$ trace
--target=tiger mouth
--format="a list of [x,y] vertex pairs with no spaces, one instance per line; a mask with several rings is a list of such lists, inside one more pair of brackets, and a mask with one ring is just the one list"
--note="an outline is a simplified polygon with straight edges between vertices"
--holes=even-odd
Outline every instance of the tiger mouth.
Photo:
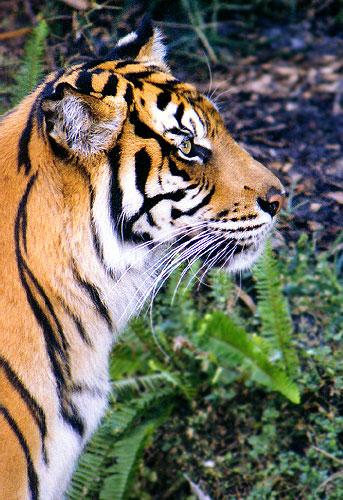
[[272,225],[267,225],[256,234],[254,231],[248,232],[242,237],[235,237],[228,231],[215,229],[209,238],[206,245],[206,236],[202,235],[202,231],[192,230],[186,235],[179,239],[178,243],[182,249],[182,253],[187,255],[186,261],[190,264],[198,259],[202,262],[202,267],[207,270],[218,267],[230,271],[234,272],[250,268],[260,255],[267,237],[270,233]]
[[[194,233],[190,233],[182,238],[180,241],[180,245],[184,244],[182,251],[189,250],[191,253],[187,259],[190,263],[194,258],[197,254],[198,259],[202,261],[203,266],[211,268],[214,267],[226,267],[230,268],[230,264],[236,256],[257,252],[261,242],[240,240],[232,238],[228,238],[224,233],[220,242],[214,242],[212,246],[206,247],[201,251],[199,251],[196,244],[192,244],[192,240],[194,237]],[[199,240],[199,247],[201,247],[201,240]]]

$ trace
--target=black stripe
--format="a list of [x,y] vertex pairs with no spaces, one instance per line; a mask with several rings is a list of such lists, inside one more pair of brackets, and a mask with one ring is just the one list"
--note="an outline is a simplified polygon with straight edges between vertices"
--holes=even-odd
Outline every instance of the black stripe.
[[86,393],[93,397],[103,398],[108,396],[106,391],[105,393],[102,389],[95,386],[89,386],[88,384],[84,383],[78,383],[73,385],[71,391],[72,389],[73,393],[79,394]]
[[85,180],[87,184],[89,195],[90,219],[90,229],[94,248],[96,252],[97,256],[99,260],[103,266],[106,272],[111,273],[111,271],[106,266],[104,261],[103,250],[102,246],[97,233],[96,226],[93,216],[94,196],[95,198],[94,190],[91,184],[91,179],[89,174],[85,167],[80,163],[78,165],[80,172]]
[[145,79],[155,73],[154,71],[150,70],[142,70],[144,71],[128,72],[124,74],[124,75],[126,79],[131,80],[136,80]]
[[184,112],[184,104],[182,103],[181,102],[178,106],[178,107],[174,116],[177,121],[180,128],[183,128],[182,119]]
[[229,210],[225,209],[218,213],[218,217],[220,218],[223,217],[223,218],[227,216],[229,214]]
[[[71,378],[67,348],[68,346],[63,331],[49,299],[27,264],[21,252],[21,242],[26,241],[26,236],[22,233],[26,226],[22,223],[26,218],[26,208],[29,196],[34,183],[37,178],[37,173],[31,176],[19,205],[15,225],[15,245],[18,269],[21,282],[26,294],[28,302],[35,317],[43,332],[46,348],[56,382],[56,389],[60,404],[62,416],[74,429],[82,435],[84,427],[80,425],[80,418],[72,404],[69,400],[68,387],[71,382]],[[39,298],[47,309],[48,313],[43,311],[42,307],[38,300],[34,295],[33,290],[37,293]],[[56,338],[56,333],[58,333],[60,341]]]
[[156,222],[155,222],[151,213],[149,212],[147,212],[147,222],[148,222],[150,226],[155,227],[157,226]]
[[136,186],[139,192],[145,196],[145,187],[151,168],[151,159],[150,155],[146,151],[144,147],[141,150],[135,153],[135,176]]
[[161,149],[163,156],[169,156],[173,150],[173,146],[167,142],[164,138],[157,133],[143,122],[139,118],[137,110],[133,110],[130,115],[130,122],[134,125],[135,129],[135,134],[140,137],[144,139],[155,139],[158,143]]
[[208,193],[200,203],[191,209],[182,213],[182,215],[191,216],[195,214],[199,209],[207,205],[210,201],[215,191],[215,186],[213,186],[209,193]]
[[[50,93],[52,89],[55,82],[56,82],[63,72],[63,70],[56,73],[56,77],[52,81],[47,83],[37,97],[32,105],[25,127],[19,139],[18,150],[18,174],[23,167],[25,175],[29,175],[31,168],[31,162],[29,154],[29,146],[31,138],[33,123],[34,116],[37,109],[37,103],[39,102]],[[41,127],[43,118],[43,112],[39,107],[37,118],[39,127]]]
[[170,78],[172,79],[166,80],[162,83],[156,82],[152,82],[152,83],[155,87],[159,88],[164,91],[168,90],[168,91],[172,92],[175,91],[180,84],[180,81],[174,78]]
[[98,290],[95,285],[94,285],[89,282],[84,280],[79,274],[75,266],[73,272],[74,276],[76,280],[80,285],[87,293],[94,305],[97,311],[107,323],[109,329],[112,331],[113,327],[109,312],[105,305],[102,301]]
[[116,64],[116,69],[120,69],[125,67],[129,65],[135,65],[133,64],[139,65],[142,63],[139,61],[132,61],[128,60],[130,61],[121,61],[117,63]]
[[181,169],[180,170],[174,161],[170,159],[169,162],[169,167],[170,171],[173,176],[177,176],[181,177],[184,181],[190,181],[190,179],[191,179],[189,175],[185,170]]
[[[258,229],[266,224],[262,223],[260,224],[259,224],[252,226],[239,227],[231,230],[227,230],[227,232],[232,232],[247,231],[251,230]],[[232,221],[234,219],[228,219],[228,221]]]
[[126,239],[135,242],[140,242],[143,240],[152,238],[148,235],[138,234],[133,233],[132,230],[134,224],[144,213],[148,214],[157,204],[164,200],[179,201],[185,196],[185,190],[177,190],[177,191],[161,194],[155,196],[150,198],[148,197],[145,198],[142,206],[139,211],[126,222]]
[[91,348],[92,344],[81,321],[78,317],[72,314],[71,316],[75,324],[80,336],[84,342],[90,346]]
[[133,102],[133,93],[132,86],[129,84],[128,84],[124,95],[124,99],[126,102],[129,107]]
[[93,87],[92,86],[92,73],[88,71],[80,71],[80,72],[77,79],[75,83],[75,87],[81,92],[87,94],[89,94],[94,91]]
[[0,355],[0,369],[3,369],[9,381],[20,395],[26,404],[39,429],[41,435],[42,445],[42,450],[43,458],[46,464],[48,462],[47,457],[45,445],[45,439],[47,430],[46,425],[46,418],[43,410],[37,402],[25,387],[16,374],[12,369],[7,361]]
[[48,138],[51,148],[53,152],[56,157],[63,161],[65,161],[69,160],[71,156],[71,152],[69,150],[58,143],[49,135]]
[[85,431],[85,425],[73,403],[68,400],[61,402],[66,404],[66,408],[62,408],[61,413],[62,417],[73,429],[77,433],[82,437]]
[[157,98],[157,107],[161,110],[163,111],[167,106],[170,102],[172,97],[171,98],[171,93],[167,90],[165,90],[160,93]]
[[171,218],[174,220],[179,218],[185,214],[179,209],[177,209],[173,207],[171,210]]
[[[16,436],[22,449],[24,453],[27,465],[27,471],[29,487],[31,495],[32,500],[38,500],[39,494],[39,482],[37,474],[35,470],[28,445],[22,433],[18,427],[15,421],[12,417],[8,411],[4,406],[0,405],[0,413],[1,413]],[[15,471],[12,472],[15,474]]]
[[132,83],[136,88],[141,89],[143,88],[143,80],[150,76],[150,75],[154,73],[153,71],[148,70],[146,71],[139,72],[125,73],[125,79]]
[[177,191],[157,195],[153,197],[149,198],[145,198],[144,203],[141,209],[142,213],[146,212],[150,210],[163,200],[180,201],[184,198],[185,194],[185,190],[175,190]]
[[34,115],[36,107],[36,103],[35,102],[31,108],[26,124],[26,125],[21,135],[19,140],[18,151],[18,174],[23,167],[25,175],[29,174],[31,170],[31,162],[29,154],[29,145],[31,137],[33,122]]
[[251,220],[257,218],[257,215],[255,214],[251,214],[249,215],[245,215],[240,217],[239,220],[242,221]]
[[102,244],[101,243],[98,236],[95,223],[93,216],[94,194],[94,192],[91,186],[89,184],[90,204],[90,227],[93,243],[97,256],[101,263],[104,265],[104,260]]
[[101,93],[104,96],[112,95],[112,96],[116,95],[117,89],[118,79],[116,75],[112,74],[108,77],[108,79]]
[[117,145],[108,152],[108,158],[112,173],[110,181],[110,211],[112,219],[116,225],[118,221],[122,210],[122,191],[119,185],[119,171],[120,163],[121,149],[119,145]]
[[60,302],[65,312],[72,320],[81,338],[88,346],[92,347],[92,343],[91,342],[80,319],[71,311],[69,307],[61,297],[59,298]]
[[[64,74],[64,71],[65,70],[61,69],[56,72],[56,75],[54,79],[47,83],[46,84],[43,88],[36,101],[41,103],[44,99],[49,98],[53,95],[54,87],[58,79]],[[44,116],[46,116],[46,114],[43,110],[41,106],[37,106],[37,122],[40,133],[43,129],[42,125],[43,125]]]

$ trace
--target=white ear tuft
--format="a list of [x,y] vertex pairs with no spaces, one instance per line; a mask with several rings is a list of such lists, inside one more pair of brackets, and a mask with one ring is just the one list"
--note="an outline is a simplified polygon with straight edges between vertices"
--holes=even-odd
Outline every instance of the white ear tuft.
[[165,59],[166,53],[166,48],[163,40],[163,36],[159,29],[153,26],[149,19],[144,19],[137,30],[130,33],[118,41],[115,47],[106,58],[111,59],[131,59],[147,65],[155,65],[160,67],[164,70],[168,71],[168,67]]
[[133,32],[130,33],[123,37],[117,42],[116,47],[124,46],[128,45],[132,42],[137,39],[137,33],[133,31]]
[[154,28],[154,33],[149,42],[142,47],[137,57],[137,60],[150,64],[153,64],[157,66],[167,67],[167,64],[165,60],[166,56],[166,47],[163,41],[163,36],[159,29]]
[[42,104],[43,109],[46,113],[47,125],[49,136],[61,146],[77,154],[87,156],[101,152],[110,146],[114,143],[122,128],[127,112],[127,106],[124,99],[116,99],[115,106],[111,107],[95,97],[85,96],[69,90],[64,92],[63,98],[56,100],[45,100]]

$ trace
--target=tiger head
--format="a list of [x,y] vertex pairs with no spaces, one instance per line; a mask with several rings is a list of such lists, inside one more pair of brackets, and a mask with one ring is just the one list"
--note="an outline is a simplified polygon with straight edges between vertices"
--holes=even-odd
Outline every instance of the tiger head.
[[139,29],[123,38],[106,58],[73,66],[61,73],[50,76],[39,99],[41,118],[47,139],[55,157],[61,161],[82,169],[90,184],[92,219],[97,242],[101,249],[102,257],[109,268],[118,269],[118,251],[125,266],[132,265],[130,258],[140,249],[165,248],[171,245],[180,262],[204,258],[209,267],[220,264],[233,272],[250,266],[260,253],[282,203],[283,189],[278,179],[237,144],[229,134],[215,105],[192,85],[181,82],[172,76],[165,60],[165,50],[160,32],[148,23],[143,23]]

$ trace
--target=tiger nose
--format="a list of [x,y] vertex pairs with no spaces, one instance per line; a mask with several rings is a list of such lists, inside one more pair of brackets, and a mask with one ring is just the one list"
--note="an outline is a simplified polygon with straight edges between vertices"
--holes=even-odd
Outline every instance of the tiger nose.
[[271,215],[271,217],[275,216],[280,210],[282,206],[284,200],[285,192],[280,191],[272,187],[267,193],[265,198],[259,197],[257,198],[257,202],[260,208],[267,213]]

